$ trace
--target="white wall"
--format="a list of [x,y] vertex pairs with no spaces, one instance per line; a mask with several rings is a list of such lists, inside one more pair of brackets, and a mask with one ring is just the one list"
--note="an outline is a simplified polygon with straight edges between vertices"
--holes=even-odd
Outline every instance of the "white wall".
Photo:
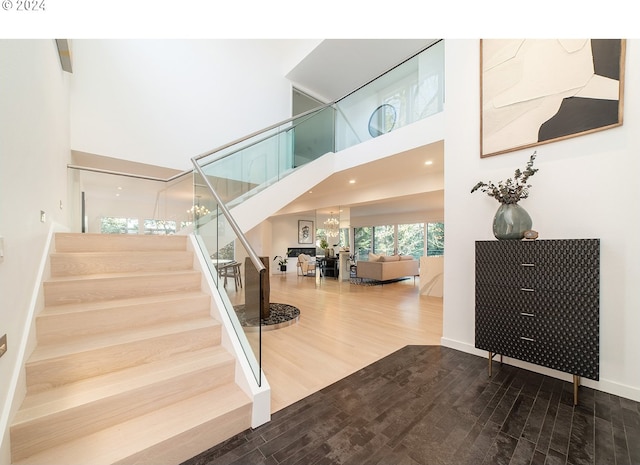
[[[28,323],[28,312],[43,251],[50,228],[54,222],[68,226],[66,174],[66,165],[70,162],[68,90],[69,75],[61,70],[55,40],[46,40],[0,40],[0,234],[4,239],[4,261],[0,263],[0,336],[7,333],[8,351],[0,360],[0,434],[6,431],[13,389],[20,365],[19,348],[22,342],[24,328]],[[0,463],[10,463],[7,436],[5,433],[0,450]],[[40,210],[46,212],[46,223],[40,221]]]
[[291,86],[285,75],[316,40],[83,40],[73,40],[73,80],[71,90],[71,147],[75,150],[183,170],[191,168],[190,158],[213,149],[291,116]]
[[352,217],[350,223],[351,227],[377,226],[393,224],[429,223],[440,222],[444,222],[444,210],[440,209],[430,210],[419,211],[406,213],[401,213],[382,215],[376,215],[357,217]]
[[[624,125],[620,127],[588,135],[536,147],[538,155],[534,166],[540,169],[530,180],[532,185],[530,197],[520,203],[533,218],[533,229],[539,231],[541,239],[601,238],[600,375],[600,382],[583,380],[585,385],[640,401],[640,339],[637,332],[640,325],[639,299],[637,288],[640,278],[640,243],[636,238],[640,225],[640,192],[637,179],[640,162],[640,40],[628,40],[627,45],[625,85]],[[492,239],[491,222],[499,203],[482,193],[470,194],[470,190],[477,181],[500,180],[511,176],[516,168],[523,168],[534,148],[483,159],[479,158],[479,111],[469,111],[479,108],[479,40],[446,40],[446,61],[445,215],[446,233],[443,345],[475,353],[474,344],[474,244],[476,240]],[[535,366],[520,364],[536,371],[545,371]]]
[[[276,255],[285,256],[288,248],[292,248],[315,247],[316,236],[314,230],[313,244],[298,244],[298,220],[314,221],[314,228],[318,228],[315,215],[301,214],[299,215],[286,215],[274,217],[264,222],[271,224],[272,230],[271,254],[270,255],[272,261],[271,270],[271,274],[280,274],[279,268],[277,262],[272,260]],[[296,258],[288,258],[287,273],[297,274]]]

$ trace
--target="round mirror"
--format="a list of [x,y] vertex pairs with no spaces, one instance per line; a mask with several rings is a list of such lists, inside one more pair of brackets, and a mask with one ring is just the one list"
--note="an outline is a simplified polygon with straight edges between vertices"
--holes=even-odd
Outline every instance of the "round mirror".
[[396,110],[391,104],[382,104],[374,110],[369,119],[368,128],[369,134],[374,137],[390,132],[394,127],[396,120]]

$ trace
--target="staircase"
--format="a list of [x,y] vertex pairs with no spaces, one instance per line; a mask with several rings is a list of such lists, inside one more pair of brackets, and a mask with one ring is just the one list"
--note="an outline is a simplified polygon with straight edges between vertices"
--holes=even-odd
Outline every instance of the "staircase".
[[45,307],[36,320],[37,346],[26,363],[27,394],[11,425],[12,464],[177,464],[246,429],[251,427],[251,400],[234,382],[235,359],[220,345],[221,331],[219,323],[210,316],[210,297],[201,290],[201,274],[193,269],[193,255],[187,249],[187,236],[159,236],[76,234],[65,234],[55,236],[55,252],[50,256],[51,279],[43,283]]

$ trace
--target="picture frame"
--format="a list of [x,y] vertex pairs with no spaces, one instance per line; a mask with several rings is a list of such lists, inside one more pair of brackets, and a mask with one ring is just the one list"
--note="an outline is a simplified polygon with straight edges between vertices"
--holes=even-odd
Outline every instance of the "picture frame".
[[314,244],[314,222],[306,220],[298,220],[298,244]]
[[601,131],[622,125],[626,40],[619,39],[481,39],[480,44],[480,82],[481,102],[480,157],[487,157]]

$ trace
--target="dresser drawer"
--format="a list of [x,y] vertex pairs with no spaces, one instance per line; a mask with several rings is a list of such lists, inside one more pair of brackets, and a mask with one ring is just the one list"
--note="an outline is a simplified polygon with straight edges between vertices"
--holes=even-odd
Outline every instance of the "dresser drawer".
[[552,318],[515,310],[507,311],[477,309],[476,314],[476,348],[578,375],[593,379],[598,379],[599,367],[599,350],[598,339],[593,337],[594,329],[589,322],[580,321],[578,325],[568,324],[560,324]]
[[518,288],[478,284],[475,289],[476,309],[491,308],[498,310],[506,310],[517,309],[524,312],[532,312],[544,314],[551,318],[568,320],[581,319],[592,316],[597,316],[599,312],[599,295],[595,293],[576,294],[551,290],[539,290],[527,288]]
[[[518,309],[488,309],[478,308],[476,312],[476,346],[480,344],[486,346],[490,345],[489,341],[497,341],[499,346],[514,346],[517,341],[534,341],[540,344],[561,344],[564,348],[567,337],[565,325],[557,324],[556,320],[538,312],[529,312]],[[497,352],[507,354],[498,350],[490,350]]]
[[476,262],[476,282],[481,285],[485,284],[503,286],[541,290],[542,289],[574,293],[597,293],[599,288],[599,268],[585,267],[557,267],[537,264],[524,264],[505,266],[498,263],[484,262]]
[[539,362],[544,359],[544,355],[549,353],[549,348],[555,345],[559,342],[564,345],[563,339],[557,334],[550,333],[547,327],[541,331],[542,320],[523,315],[517,311],[484,311],[478,310],[476,314],[476,348],[535,363]]
[[506,267],[533,264],[540,266],[555,268],[599,268],[599,261],[600,243],[599,239],[570,239],[566,240],[507,241],[476,241],[475,263],[491,263]]

